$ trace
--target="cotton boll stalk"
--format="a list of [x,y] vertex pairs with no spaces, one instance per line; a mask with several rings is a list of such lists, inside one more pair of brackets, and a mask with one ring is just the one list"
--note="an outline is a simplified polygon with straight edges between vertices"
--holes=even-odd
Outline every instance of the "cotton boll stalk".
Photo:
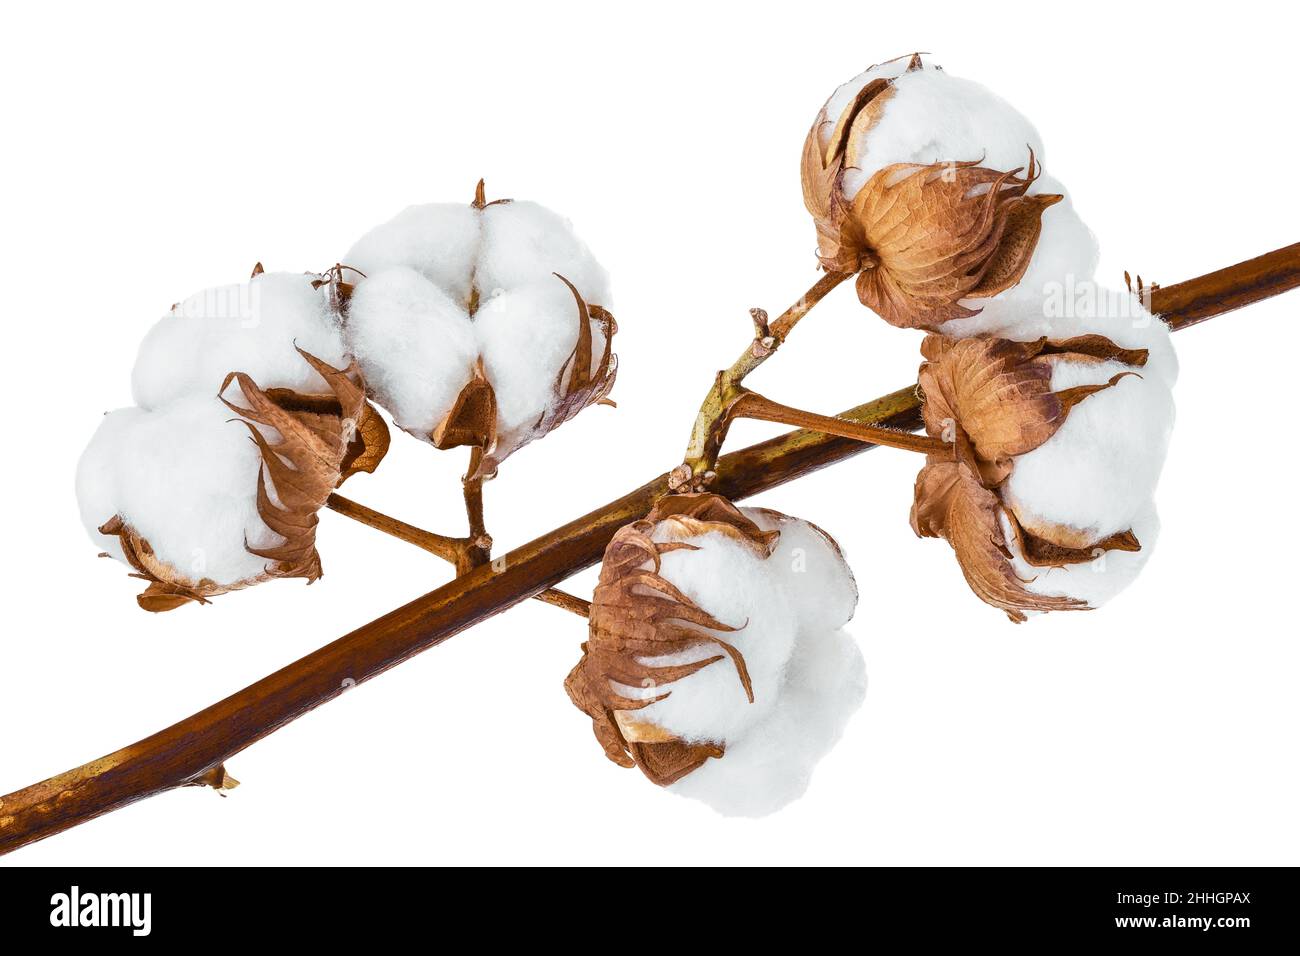
[[82,517],[93,540],[150,584],[137,600],[145,610],[164,611],[278,577],[319,578],[321,565],[315,547],[316,514],[334,488],[357,470],[374,470],[387,447],[387,433],[381,419],[364,402],[364,388],[353,366],[341,371],[304,352],[299,357],[327,387],[327,394],[304,394],[285,389],[261,389],[249,376],[234,372],[217,385],[222,394],[181,397],[156,410],[128,408],[107,415],[79,462],[76,485]]
[[248,282],[204,290],[180,302],[151,329],[142,342],[132,375],[133,398],[139,407],[156,410],[179,398],[197,395],[211,396],[231,370],[243,371],[266,388],[285,388],[303,392],[318,392],[324,386],[316,372],[302,360],[295,348],[301,348],[337,368],[348,362],[336,305],[336,276],[310,274],[261,272],[259,268]]
[[[592,718],[594,732],[611,760],[625,767],[637,766],[654,783],[680,786],[724,812],[765,813],[802,793],[812,767],[828,748],[861,697],[861,659],[836,631],[851,616],[857,590],[835,542],[814,526],[775,512],[737,509],[721,497],[706,494],[668,496],[644,519],[620,530],[607,549],[591,610],[589,642],[565,685],[575,704]],[[826,653],[858,665],[829,675],[814,664]],[[735,800],[736,789],[761,778],[772,785],[748,802]],[[704,772],[704,782],[685,783]]]
[[[1096,563],[1099,556],[1135,573],[1142,563],[1116,555],[1139,555],[1149,546],[1137,529],[1155,527],[1146,520],[1173,418],[1172,397],[1166,384],[1171,370],[1145,375],[1151,352],[1144,348],[1126,348],[1103,335],[1076,327],[1077,336],[1020,341],[983,334],[959,339],[933,334],[925,339],[919,380],[926,431],[952,445],[951,455],[930,455],[916,482],[912,524],[918,535],[943,537],[950,543],[970,586],[982,600],[1005,611],[1014,621],[1024,621],[1028,612],[1090,607],[1088,594],[1029,586],[1037,576],[1023,573],[1026,567],[1044,571]],[[1150,341],[1158,344],[1162,333],[1150,333]]]
[[1090,277],[1098,255],[1093,235],[1079,219],[1060,184],[1040,175],[1043,150],[1037,133],[1023,116],[982,86],[952,76],[915,55],[875,66],[839,88],[826,103],[806,138],[802,166],[805,203],[817,226],[820,261],[826,270],[858,274],[857,289],[861,301],[894,325],[934,329],[946,321],[971,317],[988,300],[1007,295],[1020,283],[1033,290],[1061,274]]
[[466,206],[440,204],[410,208],[362,238],[344,260],[363,274],[347,306],[346,335],[378,402],[389,409],[402,429],[443,449],[466,444],[483,450],[477,474],[488,477],[511,452],[554,429],[587,405],[605,401],[616,371],[611,338],[617,326],[604,306],[609,302],[608,276],[562,217],[534,203],[505,200],[486,202],[481,182],[474,202]]

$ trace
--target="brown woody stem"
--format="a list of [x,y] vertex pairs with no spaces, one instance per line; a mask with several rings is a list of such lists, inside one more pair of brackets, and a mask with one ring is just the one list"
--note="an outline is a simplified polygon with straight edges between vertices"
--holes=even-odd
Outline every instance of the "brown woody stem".
[[729,409],[729,419],[747,418],[800,427],[839,437],[852,439],[882,446],[934,455],[951,454],[952,445],[940,439],[903,430],[859,423],[813,413],[780,404],[752,391],[746,391]]
[[[597,561],[616,530],[643,515],[669,488],[669,475],[661,475],[627,494],[509,553],[499,565],[484,565],[342,637],[210,707],[117,752],[0,798],[0,853],[7,852],[159,792],[227,776],[213,771],[235,754],[353,686],[558,583]],[[1300,244],[1200,279],[1155,291],[1152,306],[1175,330],[1300,285]],[[719,458],[713,490],[734,500],[767,490],[873,447],[868,443],[800,429]],[[912,430],[920,426],[919,404],[914,385],[838,415],[840,420]]]
[[428,531],[389,516],[335,493],[330,495],[326,502],[326,508],[419,547],[453,564],[457,561],[468,540],[441,535]]
[[755,324],[755,338],[730,368],[718,372],[713,385],[700,407],[683,463],[670,474],[670,482],[673,491],[699,490],[709,484],[732,418],[730,408],[741,395],[741,386],[745,378],[775,352],[802,318],[834,288],[851,277],[848,273],[828,272],[821,277],[801,298],[774,321],[769,324],[762,310],[750,310]]

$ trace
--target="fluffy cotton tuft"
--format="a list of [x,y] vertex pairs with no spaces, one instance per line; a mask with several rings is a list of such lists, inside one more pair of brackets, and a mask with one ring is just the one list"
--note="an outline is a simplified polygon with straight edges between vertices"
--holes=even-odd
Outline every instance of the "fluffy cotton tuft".
[[206,289],[182,301],[156,323],[142,342],[132,375],[133,398],[141,408],[158,409],[177,399],[194,395],[215,396],[228,372],[244,371],[264,388],[287,388],[305,392],[319,392],[323,388],[320,378],[296,351],[295,345],[340,369],[348,363],[340,325],[330,304],[328,288],[316,274],[260,273],[246,283]]
[[[741,509],[761,529],[781,532],[775,550],[766,558],[733,537],[716,531],[682,540],[698,549],[664,554],[660,574],[720,622],[743,629],[721,635],[744,655],[755,697],[749,704],[729,657],[665,687],[618,688],[629,697],[643,699],[671,691],[668,697],[635,712],[637,720],[657,725],[681,740],[724,744],[724,757],[713,759],[670,786],[671,791],[702,800],[723,814],[755,816],[772,812],[804,793],[815,764],[828,752],[865,695],[865,671],[860,652],[841,629],[851,617],[858,597],[853,575],[833,539],[805,521],[761,509]],[[655,663],[684,663],[718,654],[717,646],[711,645],[669,658],[654,658]]]
[[[588,304],[609,306],[608,276],[562,217],[532,202],[508,201],[488,204],[483,208],[442,204],[411,207],[359,240],[344,261],[366,275],[357,285],[349,305],[346,336],[375,397],[404,429],[426,441],[449,413],[480,360],[498,403],[498,461],[534,436],[534,425],[558,401],[557,382],[577,342],[580,319],[573,293],[555,274],[565,277]],[[592,373],[597,371],[606,341],[601,324],[593,319]]]
[[78,464],[76,486],[82,519],[93,541],[113,557],[124,560],[118,537],[100,534],[98,528],[117,515],[150,544],[159,559],[194,581],[205,579],[227,586],[263,574],[269,561],[248,552],[245,545],[262,549],[279,544],[281,539],[267,528],[256,511],[256,491],[263,459],[245,424],[214,396],[195,396],[176,400],[160,410],[126,408],[106,414]]

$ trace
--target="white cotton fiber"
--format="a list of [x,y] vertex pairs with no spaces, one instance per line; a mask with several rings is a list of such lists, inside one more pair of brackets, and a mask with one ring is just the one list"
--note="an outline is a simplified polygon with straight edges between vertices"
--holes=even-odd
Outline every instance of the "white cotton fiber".
[[1034,593],[1051,596],[1069,596],[1086,601],[1090,607],[1098,608],[1134,581],[1149,559],[1157,543],[1160,525],[1154,502],[1147,501],[1129,525],[1142,547],[1138,552],[1110,551],[1099,552],[1096,560],[1085,564],[1075,564],[1054,568],[1041,568],[1030,565],[1020,556],[1011,528],[1005,516],[1002,517],[1002,528],[1012,554],[1012,564],[1016,573],[1026,582],[1025,587]]
[[[1045,443],[1016,459],[1002,496],[1027,527],[1043,522],[1085,530],[1095,540],[1127,529],[1154,494],[1164,462],[1174,419],[1173,394],[1160,380],[1128,375],[1111,387],[1090,396],[1072,408],[1064,423]],[[1060,362],[1053,368],[1052,387],[1056,392],[1079,385],[1098,384],[1132,368],[1115,362],[1089,364]]]
[[852,637],[842,630],[801,634],[787,667],[780,705],[741,739],[728,747],[724,758],[711,760],[668,787],[672,792],[703,801],[723,815],[755,817],[769,814],[804,795],[816,764],[837,743],[850,717],[859,709],[865,698],[866,676],[862,655]]
[[768,570],[777,576],[794,608],[802,629],[806,631],[829,631],[844,627],[852,618],[858,598],[858,589],[850,567],[836,542],[818,527],[808,522],[766,509],[745,508],[741,511],[763,530],[776,530],[781,532],[777,547],[768,560]]
[[82,519],[94,543],[121,560],[118,538],[99,534],[98,527],[118,515],[152,546],[158,558],[193,580],[207,578],[219,584],[231,584],[260,574],[269,562],[246,551],[245,544],[262,549],[282,542],[263,524],[256,511],[256,492],[261,456],[246,427],[213,395],[178,399],[159,411],[129,408],[107,413],[78,464],[76,487]]
[[527,201],[513,201],[487,206],[483,211],[483,244],[474,280],[485,297],[499,290],[508,290],[551,280],[554,273],[562,275],[575,285],[588,302],[611,306],[608,275],[573,231],[572,225],[567,219],[536,203]]
[[[1026,165],[1031,147],[1041,164],[1044,152],[1040,136],[1029,121],[1011,105],[979,83],[953,76],[938,67],[927,65],[922,69],[894,75],[894,91],[886,102],[879,121],[865,132],[858,166],[845,172],[843,190],[851,199],[874,173],[891,164],[978,161],[987,168],[1009,170]],[[869,70],[838,89],[829,102],[826,114],[833,124],[854,96],[870,81],[880,77],[882,66],[895,73],[900,60]],[[822,127],[823,144],[828,141],[833,126]]]
[[[748,703],[729,657],[665,687],[618,690],[641,699],[670,691],[669,697],[636,712],[636,720],[657,724],[684,741],[722,743],[726,751],[670,786],[671,791],[704,801],[723,814],[756,816],[772,812],[805,792],[814,765],[829,751],[865,694],[864,664],[855,643],[840,628],[851,618],[858,596],[855,581],[837,546],[825,533],[806,522],[764,509],[743,509],[762,530],[778,530],[781,536],[770,557],[757,556],[752,548],[718,531],[684,539],[701,550],[672,552],[663,556],[661,575],[717,619],[727,624],[747,623],[742,631],[718,635],[743,653],[753,683],[754,703]],[[652,658],[655,663],[684,663],[715,655],[719,650],[715,646],[679,655]],[[652,535],[657,540],[669,539],[663,522]]]
[[327,288],[311,288],[318,276],[290,273],[262,273],[246,283],[208,289],[187,298],[156,323],[141,344],[132,376],[133,395],[137,406],[156,410],[181,397],[215,395],[229,371],[243,371],[263,388],[283,387],[308,392],[325,391],[326,385],[296,351],[295,345],[338,368],[347,365],[347,357],[339,325],[329,306]]
[[479,211],[466,204],[436,203],[408,207],[388,222],[374,228],[357,241],[342,261],[366,276],[376,276],[385,269],[404,266],[422,274],[463,307],[467,305],[475,266],[480,250],[482,217]]
[[350,303],[348,325],[348,343],[365,376],[368,390],[393,416],[394,421],[404,430],[427,436],[452,407],[463,386],[472,376],[479,349],[471,322],[463,307],[420,273],[404,265],[383,270],[357,285]]
[[[400,426],[425,440],[450,409],[480,358],[498,403],[498,461],[534,436],[533,428],[556,400],[556,382],[577,341],[579,313],[573,294],[555,273],[571,281],[588,304],[610,306],[608,276],[562,217],[532,202],[509,201],[484,207],[440,205],[413,207],[362,237],[344,261],[368,276],[358,283],[349,307],[346,336],[376,399],[391,411]],[[598,322],[592,321],[593,345],[592,370],[598,366],[605,340]]]
[[[823,145],[827,142],[841,113],[867,83],[878,78],[893,79],[894,90],[885,103],[879,121],[860,136],[858,166],[844,171],[843,186],[846,196],[852,199],[876,171],[893,164],[979,161],[980,166],[1003,171],[1027,167],[1031,147],[1040,170],[1047,155],[1034,125],[1010,104],[980,84],[954,76],[928,63],[921,70],[907,71],[910,57],[903,57],[872,68],[837,89],[825,107],[830,122],[820,128]],[[1058,194],[1065,198],[1044,211],[1040,239],[1020,284],[994,297],[963,301],[968,308],[998,311],[1002,302],[1027,297],[1041,303],[1044,286],[1069,276],[1079,281],[1093,277],[1098,259],[1097,239],[1079,216],[1063,183],[1044,172],[1027,191],[1029,195]],[[953,327],[974,320],[955,320]]]

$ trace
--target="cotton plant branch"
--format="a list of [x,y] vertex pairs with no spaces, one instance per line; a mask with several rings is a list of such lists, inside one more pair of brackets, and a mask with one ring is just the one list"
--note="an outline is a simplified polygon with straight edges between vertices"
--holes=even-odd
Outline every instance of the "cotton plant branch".
[[[0,853],[10,851],[154,794],[187,785],[227,786],[226,760],[294,719],[376,675],[518,603],[546,592],[573,574],[596,563],[618,528],[645,515],[673,482],[666,473],[490,563],[481,564],[452,581],[342,637],[223,700],[147,738],[87,764],[0,798]],[[1153,291],[1152,307],[1175,331],[1300,286],[1300,243],[1199,278]],[[717,458],[710,489],[735,501],[757,494],[874,447],[866,441],[802,429]],[[835,420],[851,425],[913,431],[920,426],[919,402],[914,384],[840,414]],[[829,275],[768,329],[772,348],[813,305],[845,277]],[[719,398],[736,398],[731,390],[770,353],[740,359],[714,386]],[[446,544],[407,524],[386,518],[374,526],[433,551]],[[336,497],[330,507],[353,517],[368,510]]]

